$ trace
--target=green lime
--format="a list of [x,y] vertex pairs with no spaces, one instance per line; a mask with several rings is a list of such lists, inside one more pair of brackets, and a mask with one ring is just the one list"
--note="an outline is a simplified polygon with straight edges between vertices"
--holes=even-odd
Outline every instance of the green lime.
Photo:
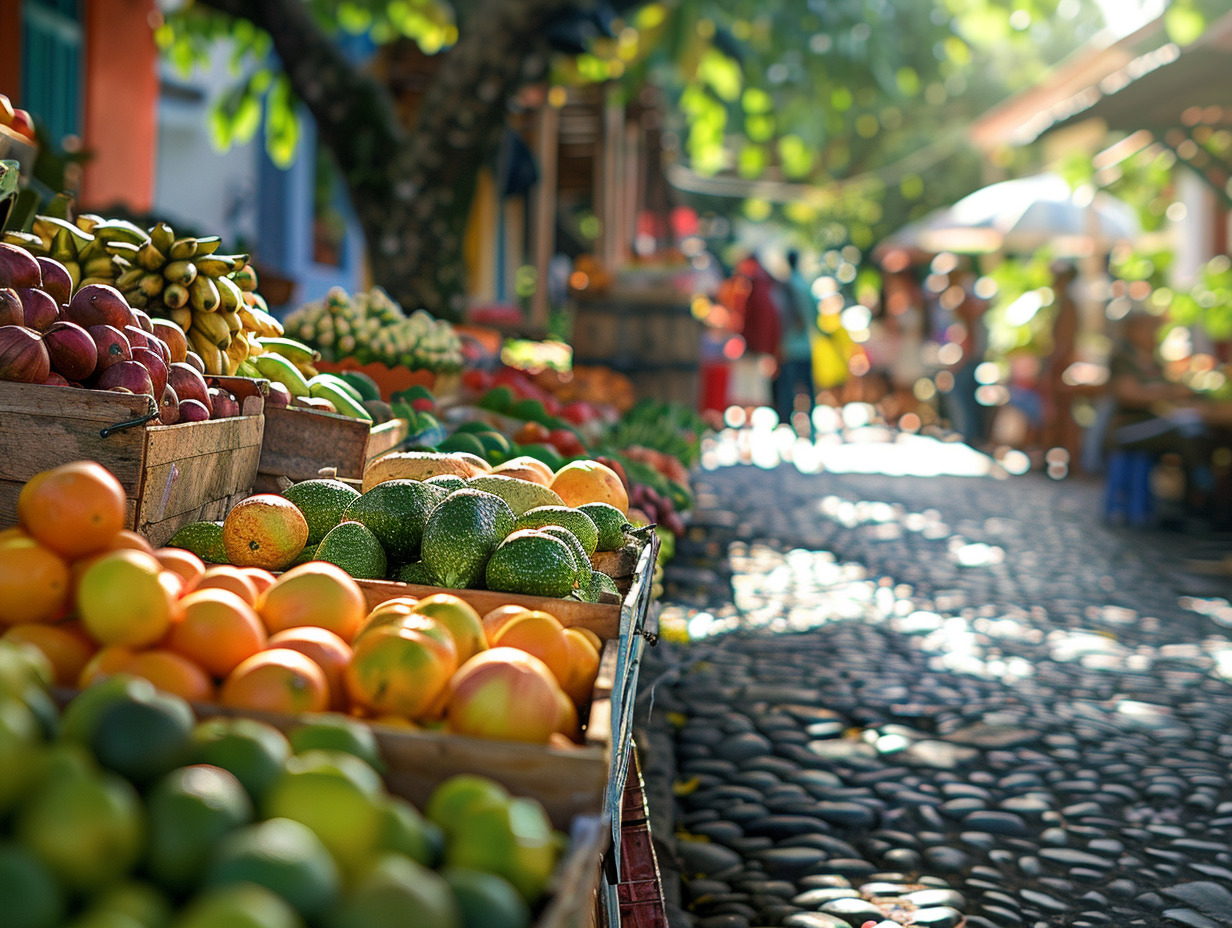
[[337,901],[340,885],[338,869],[329,852],[312,831],[301,823],[281,818],[273,818],[257,824],[245,826],[226,836],[219,845],[205,878],[206,885],[211,887],[250,883],[264,887],[280,896],[305,918],[313,919],[327,911]]
[[93,734],[98,716],[102,709],[116,702],[127,699],[146,700],[154,695],[156,689],[150,681],[125,674],[114,674],[85,688],[69,702],[62,713],[60,735],[63,740],[89,741]]
[[528,903],[534,904],[542,897],[555,866],[558,853],[557,839],[541,805],[531,799],[516,799],[509,800],[481,800],[469,805],[451,829],[446,848],[445,862],[447,866],[479,870],[497,874],[507,879]]
[[424,866],[435,867],[440,861],[444,847],[444,834],[440,827],[429,821],[409,802],[399,797],[389,797],[380,804],[381,828],[376,849],[402,853]]
[[254,812],[249,796],[236,777],[222,768],[206,765],[195,765],[175,769],[153,786],[147,800],[148,836],[146,868],[150,875],[170,889],[185,890],[196,885],[218,842],[233,830],[252,821]]
[[23,702],[11,697],[0,697],[0,813],[11,808],[27,790],[38,776],[43,750],[40,728],[37,718]]
[[88,743],[101,765],[139,784],[148,783],[164,775],[187,761],[190,752],[191,736],[195,720],[191,708],[185,700],[171,694],[158,692],[144,700],[121,698],[102,709],[96,719],[94,732]]
[[484,575],[488,590],[559,598],[566,596],[573,590],[578,568],[568,546],[559,539],[533,529],[521,529],[513,532],[497,547],[486,564]]
[[471,804],[486,800],[507,801],[510,797],[508,791],[500,784],[489,778],[473,774],[456,774],[438,785],[429,798],[424,811],[429,821],[437,825],[448,835],[452,826],[462,819]]
[[173,924],[173,928],[303,928],[303,922],[295,910],[282,898],[263,886],[247,883],[209,889],[190,900]]
[[192,733],[191,762],[218,766],[232,773],[244,787],[255,804],[259,804],[266,790],[280,776],[291,751],[287,738],[277,729],[266,723],[251,719],[219,717],[199,723]]
[[530,908],[509,881],[498,875],[481,871],[458,868],[445,868],[440,872],[453,891],[462,914],[464,928],[528,928],[532,917]]
[[143,928],[166,928],[171,922],[173,915],[172,903],[166,894],[152,884],[136,880],[129,880],[111,887],[92,899],[86,911],[86,916],[112,914],[129,918]]
[[287,734],[294,755],[317,749],[335,750],[354,755],[379,772],[383,772],[385,767],[377,740],[370,726],[354,717],[339,713],[318,713],[299,716],[300,724]]
[[[329,928],[405,928],[410,922],[417,928],[464,928],[459,907],[448,884],[439,874],[400,854],[387,854],[381,856],[363,875],[327,922]],[[408,913],[414,913],[413,919],[408,923]]]
[[57,928],[63,921],[67,908],[66,896],[49,868],[26,848],[11,842],[0,843],[0,892],[6,928]]

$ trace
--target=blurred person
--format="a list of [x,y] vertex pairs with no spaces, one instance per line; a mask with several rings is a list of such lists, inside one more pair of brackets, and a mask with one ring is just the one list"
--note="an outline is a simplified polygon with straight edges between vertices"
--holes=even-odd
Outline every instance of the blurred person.
[[739,332],[745,343],[745,353],[733,367],[733,400],[743,405],[758,406],[771,406],[771,383],[778,370],[781,345],[782,320],[780,306],[779,285],[763,266],[755,254],[751,253],[736,265],[735,275],[747,281],[747,294],[744,298]]
[[1199,397],[1186,386],[1166,378],[1158,356],[1158,331],[1163,319],[1145,309],[1135,308],[1125,316],[1109,361],[1109,391],[1111,410],[1104,445],[1106,451],[1120,449],[1160,454],[1173,453],[1181,458],[1186,482],[1185,495],[1190,509],[1200,514],[1214,485],[1210,465],[1212,448],[1208,430],[1195,406]]
[[988,333],[984,318],[989,303],[974,293],[972,279],[969,274],[953,286],[961,287],[961,298],[952,311],[954,319],[961,327],[961,338],[957,343],[961,350],[961,359],[952,367],[953,387],[947,395],[947,410],[953,426],[967,444],[977,447],[985,443],[987,436],[985,424],[985,408],[978,403],[976,396],[979,385],[975,375],[977,367],[984,361],[988,342]]
[[799,253],[795,249],[787,251],[786,258],[790,271],[782,292],[784,298],[779,370],[773,382],[774,401],[780,422],[790,423],[796,408],[797,399],[802,393],[806,399],[803,411],[810,416],[815,402],[815,390],[813,376],[811,333],[817,329],[817,301],[813,294],[809,283],[799,269]]

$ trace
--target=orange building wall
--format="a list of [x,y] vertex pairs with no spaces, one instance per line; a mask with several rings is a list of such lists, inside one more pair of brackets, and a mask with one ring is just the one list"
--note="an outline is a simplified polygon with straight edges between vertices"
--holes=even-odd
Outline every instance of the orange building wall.
[[85,167],[80,203],[83,208],[96,209],[122,202],[137,213],[150,210],[153,197],[157,133],[158,55],[149,18],[155,11],[155,0],[86,0],[84,21],[85,57],[83,146],[94,155]]

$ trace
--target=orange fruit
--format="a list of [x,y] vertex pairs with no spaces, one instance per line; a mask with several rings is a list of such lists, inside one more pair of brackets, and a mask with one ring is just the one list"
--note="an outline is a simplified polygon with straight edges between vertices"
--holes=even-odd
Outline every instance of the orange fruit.
[[439,716],[449,680],[457,667],[456,656],[451,637],[446,641],[428,634],[423,629],[394,626],[375,628],[354,643],[354,654],[345,674],[347,693],[353,705],[373,715],[396,715],[416,720]]
[[69,567],[61,556],[20,529],[13,529],[0,534],[0,625],[12,625],[33,622],[48,622],[60,618],[64,613],[69,601],[70,579]]
[[123,487],[111,473],[95,462],[81,461],[63,465],[36,475],[25,484],[18,498],[17,511],[19,522],[34,538],[63,555],[72,558],[103,549],[125,525],[127,518],[127,503]]
[[560,687],[549,668],[536,657],[520,650],[506,647],[495,647],[477,655],[460,668],[450,681],[447,696],[447,720],[450,730],[465,735],[545,744],[560,725],[563,716]]
[[566,628],[563,633],[569,655],[569,675],[562,683],[562,687],[568,696],[578,705],[584,705],[590,701],[600,666],[600,652],[582,630],[574,628]]
[[563,734],[572,741],[578,741],[581,735],[578,711],[574,701],[562,690],[557,689],[559,710],[555,733]]
[[237,595],[225,589],[199,588],[179,600],[177,617],[164,641],[164,647],[193,661],[217,678],[226,677],[238,664],[265,648],[267,635],[263,625],[252,607]]
[[[104,554],[94,559],[82,575],[76,594],[77,611],[86,630],[94,640],[104,645],[115,644],[133,647],[150,645],[162,638],[171,625],[174,594],[179,590],[160,577],[162,567],[154,556],[140,551],[125,549]],[[172,573],[169,578],[179,579]]]
[[118,673],[124,672],[124,667],[134,654],[131,648],[120,646],[105,646],[98,650],[82,669],[77,684],[81,688],[85,688],[98,681]]
[[148,680],[158,689],[176,695],[191,702],[209,703],[215,700],[215,684],[204,668],[180,654],[161,649],[152,649],[131,654],[121,667],[120,672]]
[[120,529],[105,546],[103,550],[112,550],[131,549],[143,551],[150,554],[154,554],[154,549],[151,543],[145,537],[134,531],[127,529]]
[[256,608],[271,633],[298,626],[312,625],[329,629],[346,641],[351,641],[368,611],[364,594],[354,579],[339,567],[325,562],[310,562],[296,567],[283,574],[259,597]]
[[41,624],[27,623],[12,626],[6,630],[0,640],[27,643],[38,649],[47,659],[54,671],[54,681],[58,686],[75,687],[81,673],[94,654],[97,648],[77,623]]
[[239,569],[255,584],[258,595],[262,593],[272,585],[277,579],[275,575],[269,571],[262,568],[254,567],[244,567]]
[[534,611],[526,607],[510,604],[492,610],[483,616],[481,621],[487,640],[490,646],[497,631],[512,618]]
[[230,707],[291,714],[326,711],[329,706],[328,681],[322,668],[304,654],[288,648],[274,648],[259,652],[239,664],[224,681],[219,692],[219,703]]
[[543,611],[530,611],[512,618],[499,628],[491,640],[492,648],[507,647],[516,648],[539,658],[551,671],[558,682],[563,686],[570,676],[570,653],[563,628],[555,617]]
[[154,550],[154,555],[165,570],[175,573],[182,579],[185,589],[191,590],[204,573],[206,568],[205,564],[198,556],[187,550],[178,548],[165,547]]
[[470,604],[455,595],[442,593],[429,596],[419,601],[413,608],[413,613],[433,619],[444,627],[453,637],[459,666],[472,656],[488,647],[480,616]]
[[[554,475],[552,468],[545,463],[531,456],[526,455],[513,458],[501,463],[492,469],[492,473],[526,479],[548,487]],[[526,472],[532,476],[525,476],[521,473],[514,473],[514,471]]]
[[244,499],[228,512],[223,524],[223,541],[228,560],[233,565],[259,567],[271,570],[281,570],[289,566],[304,548],[309,534],[308,525],[301,511],[289,500],[275,494],[258,494]]
[[393,623],[398,619],[412,613],[418,601],[415,597],[398,597],[381,603],[374,607],[362,621],[354,636],[355,639],[370,630],[379,626]]
[[571,508],[594,502],[608,503],[627,515],[629,507],[628,495],[618,475],[605,465],[594,461],[575,461],[564,466],[556,472],[549,486]]
[[250,606],[254,605],[258,596],[258,590],[255,581],[240,568],[228,565],[208,566],[201,577],[191,589],[195,592],[204,589],[218,589],[230,592],[237,596]]
[[581,635],[592,644],[596,651],[601,655],[604,647],[604,641],[599,635],[592,630],[588,628],[580,626],[570,626],[567,630],[571,630],[576,633]]
[[283,630],[270,636],[268,640],[268,648],[286,648],[300,652],[318,664],[325,673],[329,687],[331,710],[344,711],[348,703],[344,679],[345,671],[352,658],[352,648],[336,634],[326,629],[314,626],[303,626]]

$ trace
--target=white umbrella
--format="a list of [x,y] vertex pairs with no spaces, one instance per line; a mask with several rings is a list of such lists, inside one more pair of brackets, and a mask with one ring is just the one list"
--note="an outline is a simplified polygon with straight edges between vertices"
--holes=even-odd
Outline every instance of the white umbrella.
[[890,243],[905,247],[917,247],[928,252],[985,253],[997,251],[1028,254],[1048,245],[1059,256],[1078,256],[1091,253],[1097,246],[1105,248],[1114,243],[1135,238],[1141,231],[1133,207],[1104,192],[1072,191],[1066,181],[1055,174],[1040,174],[990,185],[907,226],[891,237]]

